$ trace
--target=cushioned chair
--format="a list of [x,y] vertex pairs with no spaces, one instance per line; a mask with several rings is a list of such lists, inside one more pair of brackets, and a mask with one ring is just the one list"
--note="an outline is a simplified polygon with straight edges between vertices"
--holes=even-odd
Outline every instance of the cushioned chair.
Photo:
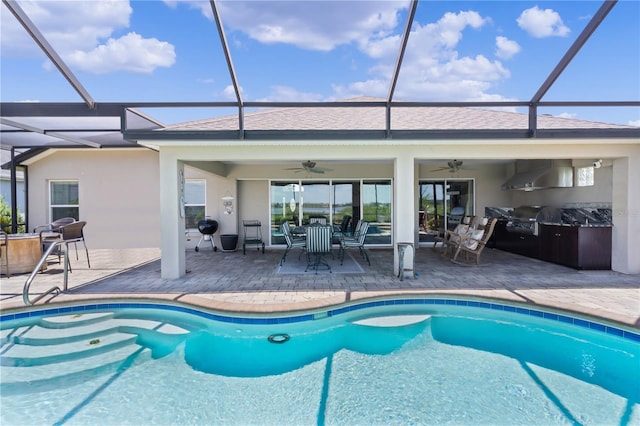
[[[459,234],[456,239],[452,239],[449,245],[454,249],[451,261],[457,264],[468,266],[471,257],[475,257],[475,265],[480,265],[480,257],[493,232],[497,219],[495,218],[487,218],[486,221],[479,223],[476,229],[469,228],[467,232]],[[464,261],[460,258],[464,257]]]
[[306,239],[303,237],[294,237],[291,231],[289,222],[285,220],[281,225],[281,230],[284,236],[285,240],[287,246],[281,259],[280,264],[281,265],[285,262],[287,254],[291,250],[295,248],[300,248],[304,250],[306,246]]
[[307,267],[306,267],[305,272],[310,268],[314,269],[316,274],[317,274],[319,268],[328,269],[331,273],[331,267],[324,258],[324,254],[330,254],[332,250],[332,242],[333,226],[311,226],[307,229],[306,242],[306,248],[308,259]]
[[370,265],[369,257],[365,247],[365,241],[369,226],[369,221],[359,220],[356,226],[353,236],[349,237],[345,236],[341,239],[340,246],[341,244],[340,251],[341,266],[344,260],[344,255],[347,248],[358,248],[362,257],[365,258],[369,265]]

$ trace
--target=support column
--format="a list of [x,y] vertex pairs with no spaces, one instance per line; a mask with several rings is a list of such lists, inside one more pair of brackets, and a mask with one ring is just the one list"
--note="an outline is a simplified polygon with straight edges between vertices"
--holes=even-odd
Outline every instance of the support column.
[[[415,242],[415,189],[416,185],[415,180],[415,167],[413,155],[403,153],[395,159],[394,176],[394,233],[393,237],[394,257],[394,276],[399,271],[399,258],[396,246],[396,242]],[[412,264],[414,253],[406,253],[404,260],[408,264]]]
[[185,227],[184,206],[184,166],[172,153],[161,150],[159,163],[160,167],[160,204],[161,226],[161,278],[166,279],[177,279],[186,274],[185,245],[186,238],[184,232]]
[[613,222],[614,226],[612,230],[612,270],[627,274],[640,274],[640,257],[635,246],[640,239],[640,198],[637,193],[640,185],[640,167],[636,167],[640,162],[640,146],[636,148],[628,158],[622,158],[614,160],[613,167],[613,189],[612,194]]

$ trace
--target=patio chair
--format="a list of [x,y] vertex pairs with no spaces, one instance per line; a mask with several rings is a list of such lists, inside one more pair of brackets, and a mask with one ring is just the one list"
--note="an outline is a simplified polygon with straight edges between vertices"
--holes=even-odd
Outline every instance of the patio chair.
[[313,225],[314,224],[327,225],[327,218],[323,216],[311,216],[309,219],[309,224]]
[[330,254],[332,250],[332,242],[333,226],[311,226],[307,229],[306,244],[306,248],[308,259],[307,265],[305,272],[311,267],[317,273],[320,267],[327,269],[331,272],[331,267],[324,258],[324,254]]
[[281,225],[281,230],[285,238],[287,246],[282,257],[280,261],[280,266],[284,263],[287,255],[289,251],[295,248],[300,248],[304,251],[306,245],[306,241],[305,237],[296,237],[292,234],[289,222],[285,220]]
[[347,235],[347,231],[350,223],[351,221],[351,216],[347,215],[343,216],[342,220],[339,226],[334,226],[334,234],[333,241],[335,244],[339,244],[342,237]]
[[[39,234],[42,247],[42,253],[46,252],[50,245],[61,238],[60,229],[63,226],[76,222],[76,219],[72,217],[63,217],[45,225],[41,225],[34,228],[33,232]],[[60,263],[61,257],[61,250],[56,250],[58,258],[58,263]],[[77,246],[76,248],[76,255],[77,253]]]
[[361,256],[366,259],[369,265],[371,265],[369,257],[364,244],[369,226],[369,221],[359,220],[356,226],[353,236],[349,237],[345,236],[341,239],[340,246],[341,244],[340,251],[341,266],[344,260],[344,256],[346,249],[354,247],[359,249]]
[[9,262],[8,263],[9,258],[8,243],[8,236],[6,232],[0,230],[0,258],[3,258],[4,274],[8,277],[10,277]]
[[[74,243],[76,250],[76,258],[78,258],[77,242],[83,242],[85,249],[87,258],[88,268],[91,268],[88,250],[84,237],[83,230],[86,224],[86,221],[78,221],[59,227],[59,233],[60,237],[55,242],[63,242],[65,247],[65,251],[68,255],[69,245],[70,243]],[[70,260],[68,266],[70,273],[71,271]]]
[[[459,239],[455,245],[455,251],[451,259],[451,261],[457,264],[465,266],[470,266],[470,258],[475,256],[475,265],[480,266],[480,257],[493,232],[497,219],[495,218],[488,218],[485,225],[479,225],[477,229],[470,229],[467,233],[459,235]],[[460,260],[463,256],[465,260]]]

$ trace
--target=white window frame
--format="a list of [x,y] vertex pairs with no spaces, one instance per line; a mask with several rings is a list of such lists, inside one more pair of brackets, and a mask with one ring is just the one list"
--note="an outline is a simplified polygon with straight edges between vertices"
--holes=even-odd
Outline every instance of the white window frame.
[[[53,213],[55,208],[73,208],[77,209],[77,217],[73,216],[76,220],[80,220],[80,213],[79,190],[79,180],[71,179],[58,179],[54,180],[49,180],[49,217],[51,222],[55,221]],[[78,200],[77,204],[53,204],[53,188],[54,184],[60,184],[63,183],[70,184],[74,184],[77,186],[78,194]]]
[[[204,203],[190,203],[187,199],[186,195],[185,196],[185,209],[188,207],[203,207],[204,211],[204,217],[207,218],[207,184],[206,179],[185,179],[185,194],[186,194],[188,193],[187,186],[191,183],[202,182],[204,185]],[[197,227],[188,228],[187,226],[187,230],[190,231],[194,230],[197,231]]]

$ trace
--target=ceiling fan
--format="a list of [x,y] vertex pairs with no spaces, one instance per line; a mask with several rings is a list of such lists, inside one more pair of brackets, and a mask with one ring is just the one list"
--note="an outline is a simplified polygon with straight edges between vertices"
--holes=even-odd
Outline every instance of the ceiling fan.
[[441,167],[437,169],[431,170],[434,171],[440,171],[447,170],[451,173],[455,173],[456,172],[460,169],[463,164],[463,161],[454,159],[454,160],[449,161],[445,167]]
[[316,162],[310,161],[309,160],[301,163],[302,167],[288,168],[284,169],[287,170],[294,170],[296,173],[304,171],[311,173],[316,173],[321,174],[325,172],[326,171],[330,171],[331,169],[316,167]]

